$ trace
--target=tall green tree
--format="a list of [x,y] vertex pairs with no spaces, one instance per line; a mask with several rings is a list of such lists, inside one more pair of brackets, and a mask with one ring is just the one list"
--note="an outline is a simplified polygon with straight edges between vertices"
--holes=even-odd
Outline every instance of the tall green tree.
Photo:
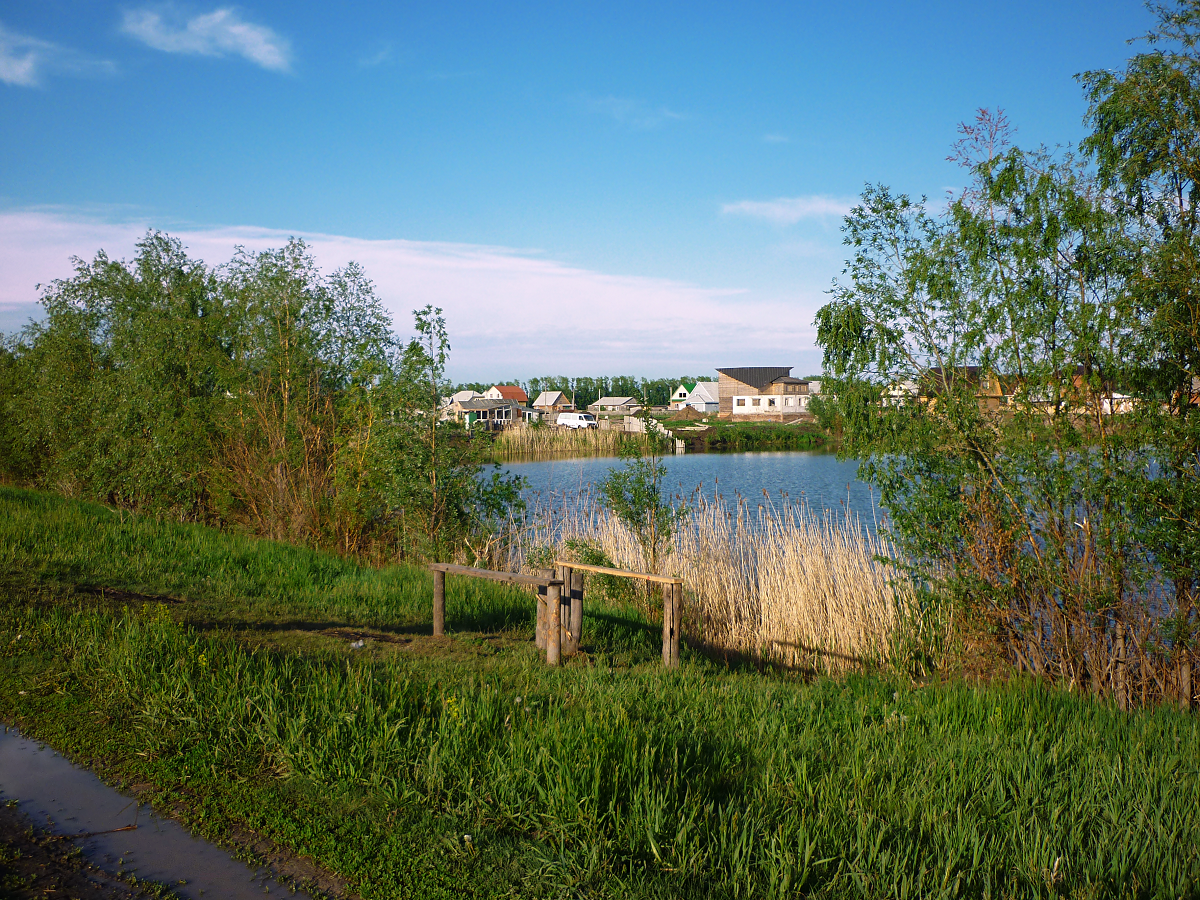
[[[1174,5],[1151,5],[1157,26],[1145,39],[1149,49],[1133,56],[1121,71],[1091,71],[1081,76],[1089,102],[1088,120],[1093,130],[1082,146],[1094,156],[1102,183],[1140,241],[1141,260],[1129,283],[1140,316],[1140,339],[1131,347],[1132,388],[1144,402],[1139,405],[1139,439],[1153,451],[1153,463],[1133,485],[1141,525],[1160,562],[1174,582],[1181,627],[1193,620],[1200,569],[1200,54],[1200,1],[1182,0]],[[1186,643],[1193,628],[1185,627],[1179,633]]]

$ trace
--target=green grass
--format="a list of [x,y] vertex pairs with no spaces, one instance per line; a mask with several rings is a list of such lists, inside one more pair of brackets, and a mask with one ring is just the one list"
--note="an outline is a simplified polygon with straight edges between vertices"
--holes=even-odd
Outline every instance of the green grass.
[[[688,442],[690,451],[719,452],[765,450],[807,450],[820,448],[827,443],[827,438],[820,428],[811,423],[786,425],[778,423],[745,423],[719,419],[714,413],[705,424],[695,420],[680,419],[676,420],[664,419],[663,424],[680,438]],[[678,428],[707,424],[708,430],[700,432],[674,431]]]
[[[1130,714],[1024,681],[990,688],[958,683],[913,686],[880,676],[804,683],[792,676],[726,668],[690,652],[676,673],[657,666],[654,627],[625,610],[593,608],[584,623],[588,654],[550,671],[531,648],[532,618],[528,594],[450,578],[450,641],[428,636],[431,585],[419,569],[370,570],[330,556],[191,527],[118,517],[105,509],[26,492],[0,489],[0,713],[60,748],[94,761],[110,778],[154,782],[158,801],[217,838],[236,827],[253,828],[347,878],[364,897],[464,896],[1200,897],[1200,728],[1195,717],[1166,709]],[[376,636],[362,652],[325,633],[333,626]],[[178,599],[161,603],[100,588]]]

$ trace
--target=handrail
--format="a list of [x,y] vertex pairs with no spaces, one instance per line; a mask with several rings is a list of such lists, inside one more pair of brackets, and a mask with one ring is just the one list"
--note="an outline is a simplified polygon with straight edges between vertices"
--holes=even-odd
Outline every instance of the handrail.
[[555,561],[554,565],[601,574],[639,578],[651,582],[674,585],[683,583],[681,578],[677,577],[650,574],[584,564],[561,559]]
[[537,576],[493,571],[486,569],[443,563],[433,563],[428,566],[433,571],[438,571],[450,574],[462,575],[482,578],[493,581],[539,587],[548,587],[552,585],[562,585],[563,581],[547,576]]

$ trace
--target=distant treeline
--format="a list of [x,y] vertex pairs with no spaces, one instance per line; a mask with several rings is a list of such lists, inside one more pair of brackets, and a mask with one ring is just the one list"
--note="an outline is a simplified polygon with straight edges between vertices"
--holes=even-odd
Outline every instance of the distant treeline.
[[426,308],[416,314],[416,338],[400,341],[363,270],[354,263],[323,276],[300,240],[264,253],[240,250],[229,264],[215,269],[189,257],[178,241],[160,233],[149,233],[130,264],[99,253],[92,262],[77,260],[75,276],[51,283],[43,292],[45,319],[0,342],[0,481],[49,489],[179,521],[200,521],[350,554],[383,557],[459,554],[466,545],[494,547],[492,529],[515,496],[512,484],[478,477],[486,446],[436,415],[448,347],[441,311]]
[[584,408],[605,396],[629,396],[648,399],[652,405],[663,406],[668,404],[672,395],[681,382],[712,381],[717,379],[715,373],[699,376],[682,376],[672,379],[663,378],[649,379],[627,376],[570,378],[565,376],[536,377],[525,381],[518,379],[489,383],[474,382],[458,384],[456,390],[475,390],[482,393],[495,384],[509,384],[521,386],[532,402],[541,391],[562,391],[573,397],[577,408]]

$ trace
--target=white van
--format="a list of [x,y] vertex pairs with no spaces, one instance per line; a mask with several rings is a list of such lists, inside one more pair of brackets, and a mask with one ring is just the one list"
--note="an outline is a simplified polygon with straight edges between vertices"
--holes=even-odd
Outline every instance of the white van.
[[589,413],[569,412],[560,412],[556,423],[560,426],[574,429],[585,428],[598,428],[598,423],[594,415]]

